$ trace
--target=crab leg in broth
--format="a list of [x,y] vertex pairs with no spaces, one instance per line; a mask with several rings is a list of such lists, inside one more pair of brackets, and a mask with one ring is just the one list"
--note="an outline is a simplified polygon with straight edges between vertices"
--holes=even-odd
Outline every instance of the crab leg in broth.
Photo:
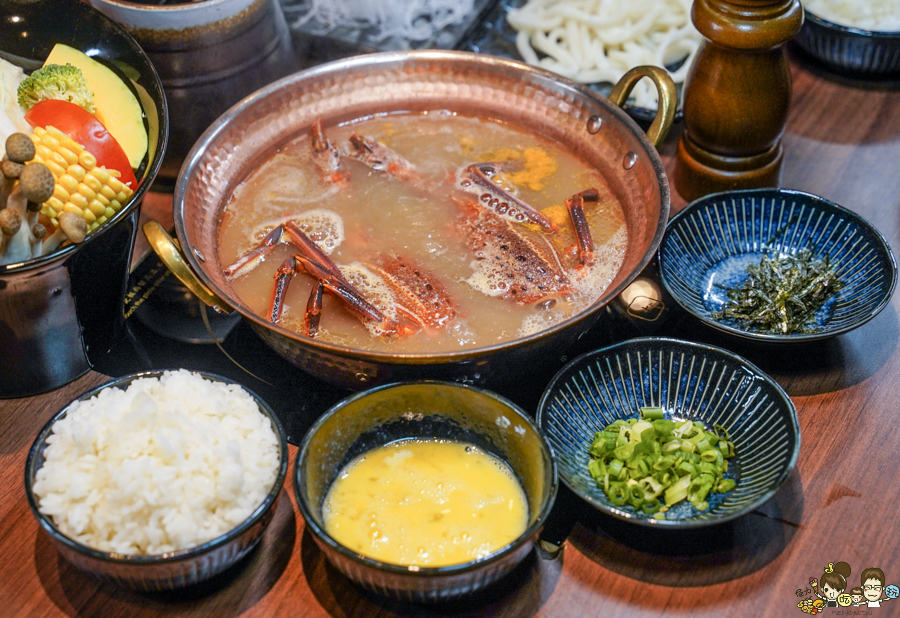
[[224,269],[225,276],[231,278],[244,273],[252,269],[277,246],[285,232],[292,243],[306,255],[329,268],[332,274],[347,284],[336,265],[293,221],[287,221],[275,227],[263,240],[259,245],[242,256],[232,264]]
[[549,232],[555,232],[559,227],[541,213],[517,197],[508,192],[491,180],[491,176],[498,174],[500,169],[494,164],[488,163],[468,165],[461,173],[457,185],[461,189],[469,193],[478,194],[480,202],[501,217],[512,222],[523,223],[527,222],[536,224],[543,230]]
[[373,139],[354,132],[348,139],[353,150],[349,156],[363,163],[374,170],[397,178],[415,186],[420,184],[423,179],[415,170],[412,163],[387,146]]
[[594,259],[594,246],[589,226],[584,211],[584,201],[595,202],[599,200],[599,192],[594,187],[580,192],[566,199],[566,206],[579,243],[579,257],[582,265],[590,266]]
[[324,290],[324,286],[321,281],[317,281],[313,287],[308,300],[306,310],[304,321],[304,335],[311,337],[315,337],[318,333],[319,324],[321,315]]
[[311,128],[312,158],[322,177],[325,182],[345,186],[349,178],[349,173],[342,169],[340,152],[325,135],[321,119],[317,119]]
[[397,299],[397,308],[418,324],[422,329],[433,332],[443,327],[456,316],[457,312],[445,287],[433,275],[402,258],[395,256],[382,255],[377,257],[369,266],[377,272],[391,289]]

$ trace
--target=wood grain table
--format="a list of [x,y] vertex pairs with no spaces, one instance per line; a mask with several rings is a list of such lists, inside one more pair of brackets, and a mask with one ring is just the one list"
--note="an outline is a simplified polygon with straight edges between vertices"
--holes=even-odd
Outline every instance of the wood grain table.
[[[197,588],[164,595],[135,594],[99,583],[72,568],[60,558],[29,512],[22,485],[26,453],[42,424],[69,400],[107,378],[94,371],[55,392],[31,398],[0,401],[0,617],[84,616],[131,618],[164,616],[423,617],[440,615],[526,617],[727,616],[800,615],[797,604],[810,576],[821,577],[828,562],[845,561],[851,565],[850,587],[858,585],[863,568],[881,567],[890,583],[900,583],[900,506],[897,471],[900,460],[900,356],[897,295],[880,315],[852,333],[807,348],[770,350],[748,349],[686,321],[672,334],[721,344],[749,358],[777,379],[797,404],[803,443],[797,468],[777,495],[760,509],[730,524],[692,534],[648,532],[598,514],[570,499],[558,533],[568,537],[558,558],[551,560],[534,554],[510,577],[477,598],[437,607],[408,606],[363,593],[329,566],[314,544],[297,509],[289,482],[274,523],[257,551],[239,567]],[[900,92],[836,82],[793,63],[794,101],[785,139],[783,186],[817,193],[863,215],[885,235],[896,253],[900,243]],[[145,202],[145,213],[171,222],[170,197],[155,193]],[[872,615],[900,615],[900,600],[870,610]],[[661,149],[669,166],[678,134],[676,130]],[[685,204],[675,196],[676,210]]]

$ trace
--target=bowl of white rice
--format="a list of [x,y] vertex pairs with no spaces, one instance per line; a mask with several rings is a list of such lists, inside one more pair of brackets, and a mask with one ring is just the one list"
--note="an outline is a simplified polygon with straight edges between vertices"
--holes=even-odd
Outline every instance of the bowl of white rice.
[[287,445],[285,432],[271,408],[254,393],[223,377],[180,369],[135,374],[116,379],[82,395],[55,415],[39,433],[27,457],[25,473],[26,494],[32,511],[63,557],[78,568],[120,586],[138,590],[167,590],[192,585],[220,573],[245,557],[257,544],[273,516],[287,470]]
[[846,77],[865,80],[897,79],[900,75],[900,0],[804,0],[805,18],[804,25],[794,41],[807,58],[811,58],[815,65]]

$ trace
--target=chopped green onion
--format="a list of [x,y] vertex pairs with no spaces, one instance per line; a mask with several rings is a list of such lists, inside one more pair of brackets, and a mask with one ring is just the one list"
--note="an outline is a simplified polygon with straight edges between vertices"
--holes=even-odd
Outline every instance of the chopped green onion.
[[647,420],[660,419],[664,419],[664,412],[662,408],[658,407],[641,407],[639,410],[643,419]]
[[611,476],[616,477],[620,474],[622,470],[624,465],[623,461],[618,459],[614,459],[609,465],[608,469]]
[[622,506],[628,501],[628,491],[623,483],[611,483],[606,493],[607,496],[611,503],[617,506]]
[[718,484],[716,491],[719,493],[725,493],[733,489],[736,483],[733,479],[722,479]]
[[735,480],[723,478],[730,468],[728,459],[734,457],[734,446],[726,429],[717,424],[710,431],[699,421],[674,421],[666,418],[662,407],[640,407],[639,418],[620,419],[595,433],[590,449],[588,471],[613,504],[619,506],[628,505],[658,519],[673,505],[687,499],[698,511],[709,508],[708,497],[714,493],[725,493],[735,488]]
[[659,510],[661,505],[660,501],[656,498],[651,498],[644,501],[640,507],[642,511],[646,514],[651,515],[657,513]]
[[690,476],[684,476],[664,491],[664,498],[667,506],[671,506],[683,500],[687,497],[687,491],[691,481]]
[[645,494],[640,485],[636,484],[628,487],[628,503],[637,508],[641,506],[645,500]]

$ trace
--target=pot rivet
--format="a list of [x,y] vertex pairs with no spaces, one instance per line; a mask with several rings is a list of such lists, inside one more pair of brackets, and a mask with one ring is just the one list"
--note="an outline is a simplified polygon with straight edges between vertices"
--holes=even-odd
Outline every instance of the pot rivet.
[[625,156],[623,161],[623,165],[626,170],[629,170],[633,168],[637,161],[638,157],[634,152],[628,152]]
[[199,250],[195,248],[194,251],[195,255],[202,261],[204,262],[206,261],[204,256],[203,255]]
[[594,134],[598,133],[602,125],[602,121],[600,117],[596,116],[591,116],[587,122],[587,130],[590,134]]
[[364,373],[356,373],[355,377],[359,382],[364,383],[368,381],[369,377]]

